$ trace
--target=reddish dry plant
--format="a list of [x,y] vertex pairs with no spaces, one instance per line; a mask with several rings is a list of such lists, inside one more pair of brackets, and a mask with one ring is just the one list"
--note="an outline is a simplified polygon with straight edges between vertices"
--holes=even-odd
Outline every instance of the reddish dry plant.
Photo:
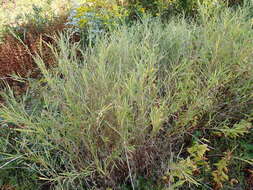
[[[55,36],[59,32],[63,31],[66,26],[65,24],[67,20],[67,16],[62,16],[52,22],[41,28],[33,24],[27,24],[20,27],[20,28],[27,29],[22,42],[10,33],[5,34],[2,45],[0,43],[0,79],[7,79],[6,81],[10,82],[11,80],[7,78],[13,74],[18,74],[23,77],[36,77],[38,74],[38,70],[34,61],[33,57],[37,52],[41,56],[46,65],[48,66],[52,65],[55,61],[54,62],[54,57],[51,50],[47,44],[53,44],[54,42],[53,38],[48,36]],[[22,34],[22,30],[16,32]]]

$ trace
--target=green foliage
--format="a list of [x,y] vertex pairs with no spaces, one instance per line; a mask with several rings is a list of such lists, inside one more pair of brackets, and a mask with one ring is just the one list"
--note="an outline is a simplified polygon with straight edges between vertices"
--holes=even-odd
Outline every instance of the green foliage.
[[115,28],[119,24],[122,19],[128,15],[127,10],[120,6],[114,1],[92,0],[88,0],[90,1],[85,1],[80,7],[76,8],[75,12],[72,12],[72,14],[70,20],[74,19],[74,23],[73,21],[68,24],[80,26],[78,27],[82,28],[86,27],[90,30],[95,33],[99,33],[103,31],[104,29],[108,29]]
[[[92,30],[96,33],[104,29],[113,28],[123,22],[130,22],[134,20],[142,18],[144,15],[161,16],[164,18],[169,15],[174,15],[178,13],[184,13],[189,16],[196,16],[199,12],[199,8],[204,6],[206,11],[211,12],[222,5],[226,5],[225,1],[219,0],[179,0],[116,0],[112,1],[92,0],[88,0],[84,1],[79,1],[79,3],[73,10],[69,18],[69,24],[78,28],[88,28]],[[233,4],[237,4],[241,1],[237,1]]]
[[[182,185],[187,182],[188,183],[198,185],[197,181],[192,178],[193,174],[193,172],[197,170],[197,166],[189,157],[186,159],[181,160],[177,163],[171,163],[169,167],[169,171],[170,172],[166,173],[165,181],[167,177],[169,181],[169,182],[173,184],[172,187],[175,188]],[[177,179],[179,181],[174,181]]]
[[[224,134],[224,136],[230,138],[234,138],[244,135],[245,133],[249,133],[251,131],[248,131],[252,128],[252,124],[249,122],[245,120],[241,120],[238,124],[236,124],[231,128],[227,127],[229,126],[224,126],[224,128],[216,129],[219,131]],[[218,132],[215,133],[219,135],[221,134]]]
[[244,140],[243,140],[241,141],[240,142],[240,143],[244,150],[244,157],[248,159],[253,159],[253,144]]
[[213,179],[215,183],[215,189],[218,189],[223,188],[223,182],[227,181],[229,180],[228,171],[228,165],[231,159],[231,153],[229,152],[227,152],[225,156],[218,162],[214,164],[217,168],[216,170],[212,172]]
[[187,149],[188,153],[189,151],[190,156],[194,163],[198,164],[196,165],[201,165],[201,162],[205,161],[207,158],[205,156],[206,152],[211,150],[209,149],[207,144],[200,144],[196,143],[195,145]]
[[135,16],[140,16],[144,13],[150,14],[154,16],[157,16],[162,14],[176,1],[174,0],[126,0],[126,5],[129,10],[130,10],[131,16],[137,15]]
[[[158,190],[163,190],[163,189],[160,184],[159,186],[154,180],[148,178],[138,177],[137,178],[135,184],[135,189],[142,190],[151,190],[149,189]],[[130,185],[123,185],[123,186],[119,188],[122,190],[132,190],[132,186]],[[112,189],[108,189],[106,190],[110,190]]]
[[15,138],[17,139],[18,134],[14,131],[10,131],[8,128],[13,125],[9,124],[9,125],[6,124],[2,125],[1,119],[0,122],[0,128],[1,126],[0,135],[0,189],[3,188],[3,190],[8,189],[7,186],[11,189],[23,190],[30,189],[36,189],[38,188],[37,177],[36,173],[27,167],[21,160],[22,160],[22,156],[20,155],[11,155],[16,153],[15,149],[20,147],[13,147],[13,143],[15,143]]
[[[242,171],[249,167],[253,167],[252,156],[252,135],[251,126],[252,124],[248,121],[251,121],[251,112],[249,107],[249,111],[245,118],[236,124],[232,128],[228,128],[222,133],[215,133],[219,138],[213,136],[209,134],[204,134],[198,131],[197,131],[193,137],[193,142],[197,141],[208,142],[208,145],[213,148],[209,150],[207,155],[204,157],[199,156],[200,162],[195,163],[203,163],[200,168],[195,174],[195,179],[199,182],[205,184],[214,189],[224,189],[229,188],[233,186],[238,185],[245,189],[249,188],[247,185],[249,179],[247,179]],[[204,151],[195,145],[193,147],[187,148],[188,152],[198,152],[200,153]],[[232,151],[226,151],[224,155],[224,150],[234,150]],[[237,127],[242,125],[246,128]],[[212,185],[209,181],[213,181]],[[201,144],[203,145],[207,146],[207,144]],[[203,138],[208,138],[208,140]]]
[[[21,190],[34,189],[38,189],[39,187],[39,183],[37,182],[37,178],[36,173],[35,175],[33,171],[27,171],[26,169],[22,169],[18,167],[12,167],[14,168],[5,169],[1,169],[0,178],[0,188],[4,189],[2,190],[9,189]],[[17,165],[19,164],[16,164],[13,166]]]
[[209,165],[208,164],[207,159],[205,156],[208,151],[210,151],[207,144],[203,144],[195,143],[194,145],[187,149],[189,156],[185,159],[181,159],[180,161],[172,163],[169,163],[169,170],[163,178],[163,180],[168,182],[169,184],[170,182],[170,189],[174,189],[182,186],[186,183],[192,185],[200,185],[194,177],[194,173],[199,172],[200,172],[200,167],[204,167],[208,169],[209,169]]

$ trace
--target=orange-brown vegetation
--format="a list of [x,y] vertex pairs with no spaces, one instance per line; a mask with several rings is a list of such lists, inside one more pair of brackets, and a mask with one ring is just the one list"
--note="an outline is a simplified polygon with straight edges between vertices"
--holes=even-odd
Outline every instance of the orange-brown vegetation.
[[[62,16],[43,27],[36,26],[35,24],[26,24],[19,27],[22,28],[14,32],[17,36],[7,32],[4,36],[3,41],[0,45],[0,79],[10,81],[9,77],[13,74],[17,74],[23,77],[36,77],[38,73],[36,65],[34,61],[33,56],[37,53],[41,56],[45,63],[49,66],[53,64],[54,62],[53,56],[51,51],[47,44],[51,44],[55,42],[52,37],[58,34],[58,32],[63,31],[66,27],[65,25],[67,18],[66,16]],[[20,35],[24,36],[18,39],[19,38],[16,37]]]

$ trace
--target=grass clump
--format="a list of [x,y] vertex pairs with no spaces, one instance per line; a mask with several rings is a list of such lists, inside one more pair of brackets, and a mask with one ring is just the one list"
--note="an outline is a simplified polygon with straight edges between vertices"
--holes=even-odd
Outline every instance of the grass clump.
[[[242,119],[248,119],[247,115],[252,115],[253,60],[252,56],[253,48],[252,41],[253,37],[252,24],[245,18],[246,12],[242,10],[233,11],[227,8],[211,17],[201,17],[198,23],[190,23],[182,18],[174,18],[165,23],[157,19],[151,18],[138,23],[130,27],[123,26],[109,33],[96,36],[95,43],[84,48],[77,43],[70,43],[71,36],[62,34],[58,42],[57,48],[51,48],[58,66],[50,71],[40,57],[34,58],[43,75],[43,79],[31,83],[31,87],[23,97],[15,97],[11,89],[4,95],[6,103],[0,109],[1,124],[7,124],[7,131],[15,133],[15,136],[2,137],[0,149],[4,153],[1,160],[2,170],[10,164],[13,170],[22,163],[23,168],[35,172],[38,180],[46,181],[53,189],[104,189],[109,188],[120,189],[123,185],[138,189],[138,176],[159,181],[162,176],[169,175],[162,183],[165,187],[182,186],[186,189],[191,182],[196,185],[207,182],[205,187],[212,187],[209,176],[203,179],[193,177],[198,165],[207,155],[209,148],[205,145],[196,144],[197,148],[189,148],[187,153],[191,154],[187,159],[184,152],[180,153],[180,149],[186,140],[186,136],[197,130],[203,133],[208,130],[227,132],[229,127],[237,127]],[[217,177],[220,168],[216,168],[216,182],[224,182]],[[180,175],[171,170],[172,166],[182,172]],[[179,168],[176,159],[182,160],[179,166],[184,165]],[[194,150],[200,148],[205,149],[198,153]],[[214,165],[210,165],[219,167],[219,161]],[[242,134],[246,133],[244,126]]]

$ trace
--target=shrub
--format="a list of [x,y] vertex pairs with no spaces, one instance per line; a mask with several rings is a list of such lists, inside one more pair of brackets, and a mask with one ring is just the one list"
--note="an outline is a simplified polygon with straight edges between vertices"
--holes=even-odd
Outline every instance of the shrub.
[[199,0],[135,0],[117,0],[113,1],[91,0],[86,1],[82,1],[73,9],[71,14],[69,18],[69,24],[78,28],[88,28],[95,32],[101,32],[109,28],[113,28],[119,24],[123,22],[130,22],[140,18],[144,15],[149,14],[153,16],[158,16],[162,15],[164,18],[169,17],[178,13],[183,13],[188,16],[196,16],[198,13],[199,6],[206,6],[207,9],[215,9],[215,7],[222,5],[232,6],[236,5],[243,4],[243,0]]

